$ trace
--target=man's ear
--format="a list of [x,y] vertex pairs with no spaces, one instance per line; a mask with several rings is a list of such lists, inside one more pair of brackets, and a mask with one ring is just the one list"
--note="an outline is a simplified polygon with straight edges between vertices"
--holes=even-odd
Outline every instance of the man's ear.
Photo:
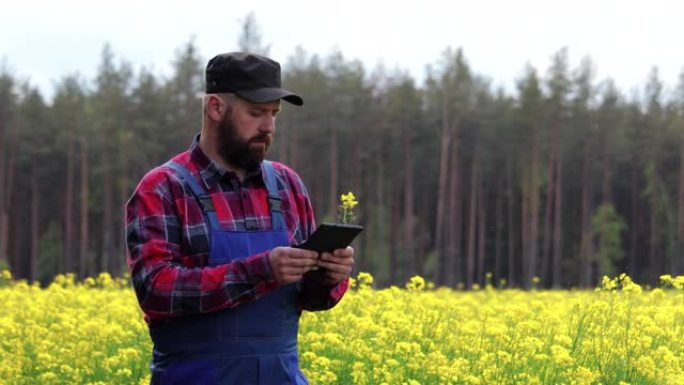
[[213,94],[208,94],[206,101],[206,112],[208,116],[211,120],[217,121],[221,121],[227,109],[226,103],[217,95]]

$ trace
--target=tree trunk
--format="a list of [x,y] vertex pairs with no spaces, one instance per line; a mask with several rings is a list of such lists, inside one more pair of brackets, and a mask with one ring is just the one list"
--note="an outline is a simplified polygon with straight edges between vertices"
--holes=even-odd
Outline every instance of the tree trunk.
[[521,278],[519,284],[524,288],[529,287],[528,277],[530,276],[530,263],[529,259],[530,253],[530,189],[530,183],[529,166],[524,165],[522,170],[521,203],[521,245],[521,270],[520,268]]
[[0,259],[0,263],[6,263],[9,267],[9,257],[8,253],[9,249],[9,212],[4,212],[0,214],[0,243]]
[[504,183],[503,178],[499,179],[499,173],[495,172],[497,187],[494,191],[496,196],[495,201],[495,217],[494,221],[495,231],[494,254],[494,269],[493,282],[495,286],[502,277],[503,265],[502,256],[503,234],[503,230],[505,227],[503,215],[503,211]]
[[515,203],[515,198],[513,190],[512,162],[508,156],[506,169],[507,175],[506,179],[507,215],[507,257],[508,271],[507,278],[509,286],[515,286],[514,276],[515,278],[515,235],[514,231],[515,227],[514,209]]
[[410,136],[408,133],[404,135],[404,199],[404,233],[403,237],[404,247],[404,260],[406,264],[411,266],[414,274],[419,270],[418,264],[421,262],[415,255],[414,222],[414,187],[413,166],[412,145]]
[[66,182],[65,190],[64,213],[64,231],[63,254],[63,272],[73,272],[77,271],[77,267],[75,263],[74,246],[74,186],[75,182],[74,178],[75,170],[75,147],[73,138],[68,138],[67,153]]
[[9,236],[8,232],[9,228],[8,223],[7,197],[11,191],[5,182],[6,168],[6,152],[2,147],[2,143],[0,143],[0,168],[0,265],[8,266],[8,250]]
[[[397,256],[398,252],[399,234],[399,226],[390,225],[389,254],[389,270],[390,282],[393,284],[399,284],[399,280],[404,278],[401,270],[399,259]],[[391,224],[398,223],[400,215],[400,207],[398,189],[392,189],[390,196]]]
[[472,164],[471,186],[469,206],[468,233],[466,263],[466,287],[471,288],[474,281],[476,252],[477,222],[477,214],[479,187],[478,183],[480,170],[479,157],[479,144],[476,144],[475,146]]
[[[420,226],[418,222],[414,222],[415,230],[414,228],[415,236],[414,234],[416,245],[416,259],[420,259],[421,262],[417,265],[418,269],[415,273],[423,277],[426,277],[426,266],[423,258],[429,255],[432,243],[428,233],[424,226]],[[430,213],[429,205],[430,203],[428,199],[422,199],[417,201],[420,203],[416,209],[416,218],[425,218],[429,217],[429,211]],[[434,275],[430,275],[428,279],[434,281]]]
[[121,185],[119,199],[119,203],[116,207],[118,208],[116,226],[113,233],[117,235],[114,238],[114,258],[112,266],[112,274],[117,276],[121,275],[123,267],[123,261],[120,257],[124,254],[123,249],[125,242],[123,229],[124,229],[126,225],[122,208],[126,203],[128,196],[132,193],[129,189],[130,180],[129,175],[128,157],[125,153],[121,161]]
[[113,254],[113,211],[112,194],[113,190],[112,179],[112,169],[110,165],[111,163],[107,149],[103,149],[101,153],[103,169],[103,212],[102,235],[102,256],[101,265],[96,268],[102,271],[110,271]]
[[337,127],[333,124],[331,124],[330,147],[330,172],[329,199],[329,210],[328,214],[330,218],[337,218],[338,204],[338,195],[339,191],[338,180],[338,132]]
[[[327,214],[328,208],[324,208],[325,198],[327,194],[326,188],[327,176],[328,171],[323,167],[313,167],[313,177],[308,186],[310,195],[311,194],[312,206],[321,208],[317,215],[318,218]],[[309,161],[314,164],[313,160]]]
[[483,280],[485,275],[485,267],[486,241],[487,239],[486,234],[487,220],[486,193],[483,184],[482,172],[480,172],[478,176],[478,196],[477,200],[478,204],[478,238],[476,279],[474,281],[478,282],[482,285],[484,284]]
[[552,241],[552,225],[554,204],[553,203],[555,192],[555,173],[558,149],[556,147],[557,142],[556,139],[559,123],[556,117],[552,123],[551,135],[549,135],[549,158],[547,166],[547,181],[546,197],[544,219],[542,259],[542,267],[540,273],[542,279],[545,285],[549,285],[550,281],[548,272],[549,261],[551,256],[550,253]]
[[[359,133],[358,135],[353,135],[351,152],[343,149],[343,151],[347,153],[342,155],[351,156],[351,169],[352,173],[351,180],[351,190],[360,202],[367,202],[367,198],[362,184],[363,172],[361,153],[362,149],[362,145],[359,138],[363,135]],[[355,213],[357,224],[365,224],[366,218],[363,214],[366,210],[359,208]],[[366,241],[366,237],[363,236],[357,241],[360,246]]]
[[360,138],[362,138],[362,133],[352,134],[352,151],[344,150],[343,156],[351,156],[351,169],[352,173],[351,178],[351,189],[355,195],[362,201],[366,200],[362,190],[361,181],[363,173],[362,160],[362,144]]
[[[126,225],[122,209],[117,209],[117,225],[113,232],[115,241],[113,246],[114,258],[111,267],[111,271],[113,275],[118,276],[122,274],[124,265],[121,256],[124,254],[123,249],[125,242],[123,229],[124,229]],[[129,158],[128,151],[130,144],[127,136],[124,138],[120,152],[121,156],[121,175],[120,180],[121,182],[119,203],[116,208],[123,208],[128,198],[132,192],[129,189]]]
[[[602,152],[601,156],[602,160],[602,193],[601,197],[602,205],[612,205],[611,180],[611,176],[612,172],[611,168],[610,141],[610,137],[607,126],[601,127]],[[603,266],[603,261],[599,261],[597,265],[599,271],[597,275],[600,278],[604,273],[602,268]],[[606,243],[602,235],[599,235],[598,244],[599,245]]]
[[37,280],[38,276],[38,264],[40,231],[39,214],[39,207],[40,195],[37,178],[38,169],[37,162],[34,155],[31,161],[30,189],[31,191],[31,208],[30,221],[31,225],[30,229],[31,237],[31,251],[30,256],[29,279],[31,281]]
[[4,265],[1,269],[4,267],[9,267],[9,259],[8,255],[9,247],[9,217],[9,205],[7,204],[8,198],[11,192],[11,187],[6,182],[9,168],[13,166],[8,158],[7,140],[6,139],[8,135],[7,128],[9,117],[4,114],[0,114],[0,265]]
[[632,175],[630,187],[631,209],[631,223],[629,227],[630,231],[630,237],[629,260],[628,273],[633,279],[636,278],[637,271],[637,261],[639,238],[638,238],[640,223],[638,201],[640,196],[638,183],[639,169],[638,163],[635,155],[632,161],[634,168],[632,171]]
[[297,169],[291,160],[289,156],[288,149],[290,149],[292,144],[291,129],[294,124],[290,124],[292,120],[292,118],[288,116],[283,116],[283,120],[279,122],[278,127],[284,127],[285,129],[276,130],[276,139],[275,137],[277,148],[277,158],[280,162],[291,165],[295,170]]
[[8,253],[10,240],[10,212],[9,208],[12,207],[15,190],[15,175],[16,169],[15,165],[16,159],[16,138],[10,144],[7,166],[6,183],[5,208],[6,206],[4,221],[3,221],[5,238],[7,240],[6,253]]
[[9,240],[8,234],[6,234],[6,224],[5,226],[7,209],[5,203],[6,198],[5,197],[8,193],[6,189],[5,179],[6,171],[6,156],[7,152],[5,148],[4,133],[4,127],[6,123],[3,119],[4,117],[0,116],[0,269],[1,269],[8,265],[8,257],[7,253],[8,249],[7,245]]
[[295,170],[299,170],[302,165],[300,159],[300,152],[299,131],[301,128],[297,118],[296,120],[292,115],[289,120],[293,123],[288,126],[287,133],[287,147],[289,151],[288,156],[288,162]]
[[648,282],[653,284],[657,281],[660,271],[659,254],[659,248],[661,247],[658,243],[658,234],[660,230],[658,222],[656,206],[652,204],[650,208],[650,230],[648,259],[649,263],[648,272]]
[[[378,152],[376,158],[378,163],[377,167],[376,182],[377,180],[376,199],[377,204],[375,216],[377,224],[376,227],[375,244],[376,246],[374,255],[380,255],[384,257],[388,249],[387,246],[387,230],[388,222],[386,216],[386,211],[389,203],[387,197],[385,190],[385,157],[382,145],[382,141],[378,141]],[[390,277],[390,283],[393,283]],[[370,234],[367,236],[370,238]]]
[[590,287],[592,284],[592,275],[594,261],[593,254],[593,247],[591,223],[591,214],[592,210],[591,197],[592,190],[591,185],[590,166],[592,162],[591,142],[590,135],[586,136],[584,144],[582,172],[581,205],[581,252],[582,258],[581,283],[582,287]]
[[554,198],[555,208],[554,212],[553,247],[552,276],[552,287],[560,287],[562,278],[561,277],[562,241],[562,201],[563,171],[562,164],[563,166],[562,154],[560,150],[560,135],[558,135],[557,153],[556,162],[556,183],[554,184],[555,190],[555,200]]
[[[10,228],[15,229],[10,240],[10,246],[12,246],[12,251],[10,255],[10,263],[14,276],[22,278],[27,278],[30,274],[30,255],[26,259],[27,250],[30,250],[30,228],[27,230],[27,217],[30,217],[30,202],[26,202],[26,199],[17,200],[12,211],[9,215]],[[21,186],[22,190],[28,187]]]
[[448,119],[449,119],[446,109],[446,105],[443,106],[441,137],[440,146],[439,173],[437,199],[437,206],[435,230],[435,243],[434,247],[439,257],[439,265],[437,278],[438,284],[445,284],[450,286],[453,282],[450,272],[452,272],[453,266],[450,258],[445,251],[443,243],[444,229],[444,221],[446,205],[448,169],[449,152],[451,141],[451,137]]
[[2,175],[2,182],[0,182],[0,261],[4,261],[14,267],[10,264],[9,255],[10,233],[10,210],[14,185],[15,166],[16,156],[16,139],[11,139],[6,141],[7,150],[0,153],[0,159],[3,163],[0,166],[0,172]]
[[448,239],[446,240],[449,271],[448,272],[449,276],[447,279],[450,284],[457,282],[463,282],[464,276],[463,272],[462,243],[462,227],[463,223],[462,212],[461,168],[460,155],[460,140],[458,136],[458,128],[457,126],[453,135],[450,154],[451,162],[449,176],[450,174],[449,185],[447,194],[448,212],[449,214],[446,220],[448,224]]
[[679,177],[678,200],[678,233],[677,252],[672,260],[671,273],[673,275],[680,275],[684,274],[684,133],[683,133],[680,140],[680,162]]
[[89,175],[88,152],[87,143],[85,138],[81,138],[80,143],[80,235],[79,258],[79,276],[82,278],[91,273],[89,270],[89,252],[88,248],[89,240],[89,223],[88,219],[89,211]]
[[612,188],[611,190],[612,173],[611,136],[608,127],[602,127],[603,138],[603,154],[602,175],[603,173],[602,182],[602,204],[612,204]]
[[540,196],[539,187],[539,143],[538,130],[534,127],[532,141],[532,156],[530,182],[531,180],[530,193],[530,218],[529,263],[527,281],[524,285],[530,285],[533,277],[537,276],[538,250],[538,236]]

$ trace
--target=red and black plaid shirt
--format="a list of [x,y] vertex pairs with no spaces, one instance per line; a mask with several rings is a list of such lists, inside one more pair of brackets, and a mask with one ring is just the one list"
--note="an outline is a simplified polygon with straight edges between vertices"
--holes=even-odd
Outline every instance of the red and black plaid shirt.
[[[215,266],[208,266],[210,228],[196,199],[173,172],[167,168],[157,167],[144,176],[126,205],[126,233],[128,265],[136,295],[148,322],[183,315],[210,312],[235,306],[258,298],[278,287],[270,267],[266,252],[250,256],[246,259]],[[266,187],[260,170],[248,176],[241,182],[234,173],[227,171],[209,159],[199,147],[197,135],[189,150],[174,157],[174,161],[184,166],[211,195],[221,227],[227,230],[270,230],[272,226]],[[279,192],[282,199],[282,209],[291,244],[302,243],[315,229],[314,216],[308,194],[300,178],[293,170],[282,164],[273,161],[273,166],[285,184]],[[348,279],[333,287],[325,286],[318,271],[307,274],[301,283],[300,308],[307,310],[323,310],[334,306],[342,297],[348,287]]]

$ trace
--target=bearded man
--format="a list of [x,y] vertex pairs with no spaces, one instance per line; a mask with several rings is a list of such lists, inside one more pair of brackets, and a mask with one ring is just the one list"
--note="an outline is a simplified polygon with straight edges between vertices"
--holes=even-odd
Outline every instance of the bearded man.
[[350,247],[320,254],[291,246],[301,243],[311,235],[315,228],[313,209],[305,186],[295,171],[285,165],[264,159],[272,142],[281,100],[300,106],[304,103],[301,97],[281,87],[280,64],[271,59],[244,51],[216,55],[207,63],[201,132],[196,135],[189,149],[150,171],[140,181],[125,208],[127,259],[133,285],[154,345],[150,367],[152,384],[206,385],[221,384],[308,384],[298,365],[297,340],[299,317],[303,310],[314,311],[331,309],[346,292],[354,261],[354,250]]

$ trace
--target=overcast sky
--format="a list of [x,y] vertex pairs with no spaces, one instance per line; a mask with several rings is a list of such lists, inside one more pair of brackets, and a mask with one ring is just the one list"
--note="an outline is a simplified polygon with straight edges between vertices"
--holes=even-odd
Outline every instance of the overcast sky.
[[29,80],[50,97],[54,83],[63,76],[77,72],[90,81],[97,70],[103,45],[109,41],[117,58],[129,61],[137,71],[144,65],[162,76],[170,75],[170,62],[178,48],[193,38],[204,59],[236,48],[241,19],[253,10],[260,26],[264,42],[271,45],[271,56],[283,64],[299,44],[308,52],[326,56],[338,48],[348,59],[361,59],[370,72],[378,63],[408,71],[420,83],[424,77],[426,64],[436,63],[447,46],[462,47],[473,70],[492,79],[493,83],[509,89],[522,74],[526,63],[530,63],[544,75],[554,53],[564,46],[568,47],[572,67],[576,66],[586,54],[593,58],[597,71],[597,81],[611,76],[623,91],[628,92],[644,84],[651,67],[657,66],[662,80],[671,88],[675,86],[684,67],[683,30],[684,2],[660,0],[637,1],[587,0],[562,1],[546,0],[390,1],[370,0],[313,1],[291,0],[196,1],[108,0],[41,1],[37,0],[0,0],[0,60],[13,75]]

